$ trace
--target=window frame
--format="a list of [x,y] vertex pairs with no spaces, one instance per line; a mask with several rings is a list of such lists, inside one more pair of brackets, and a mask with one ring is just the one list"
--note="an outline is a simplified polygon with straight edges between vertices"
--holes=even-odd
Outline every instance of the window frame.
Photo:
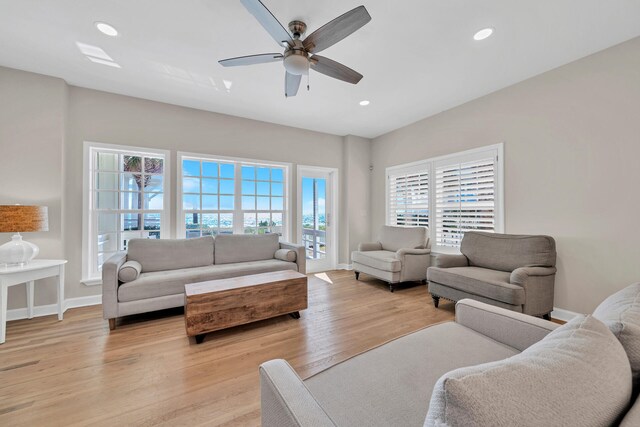
[[[97,254],[95,242],[97,229],[97,216],[94,209],[95,185],[94,153],[98,152],[112,151],[116,154],[162,157],[164,162],[163,171],[163,182],[162,186],[163,204],[160,211],[161,219],[160,233],[161,239],[170,238],[171,222],[171,154],[169,150],[101,143],[92,141],[83,141],[83,186],[82,209],[83,213],[82,222],[82,275],[81,282],[87,286],[102,285],[102,280],[94,266],[97,260]],[[118,188],[117,192],[119,201],[123,190]],[[131,213],[139,212],[139,210],[132,210]],[[123,209],[116,209],[117,213]]]
[[291,173],[292,167],[291,163],[233,157],[199,153],[186,152],[178,151],[176,157],[177,161],[176,198],[176,222],[175,231],[177,238],[185,238],[187,229],[184,221],[185,213],[183,206],[183,160],[195,160],[228,163],[234,164],[234,198],[233,221],[233,234],[244,234],[244,212],[259,212],[263,210],[242,210],[242,166],[250,166],[275,167],[284,169],[283,194],[283,211],[282,241],[290,241],[292,230],[291,197],[292,185]]
[[385,171],[385,224],[392,225],[390,219],[391,208],[390,203],[390,176],[406,173],[414,173],[421,170],[427,171],[428,176],[429,236],[432,247],[432,253],[460,253],[459,247],[440,246],[436,245],[437,222],[436,215],[437,208],[436,199],[436,168],[448,164],[462,163],[486,156],[496,156],[495,185],[494,191],[495,197],[494,205],[495,233],[504,233],[504,143],[490,145],[409,163],[387,167]]

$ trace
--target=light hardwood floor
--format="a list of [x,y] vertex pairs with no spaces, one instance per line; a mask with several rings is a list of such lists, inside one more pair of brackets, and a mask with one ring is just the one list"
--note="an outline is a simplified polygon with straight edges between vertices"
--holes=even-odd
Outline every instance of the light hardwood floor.
[[334,271],[309,277],[309,307],[298,320],[285,316],[212,333],[199,345],[186,337],[182,309],[122,319],[115,331],[110,332],[99,306],[68,310],[62,323],[55,316],[8,322],[6,343],[0,346],[0,426],[94,425],[123,426],[229,425],[252,426],[260,424],[260,409],[258,365],[273,358],[286,358],[302,377],[307,377],[358,353],[425,326],[453,319],[453,304],[441,300],[440,309],[435,309],[425,286],[399,287],[394,294],[381,282],[363,275],[359,283],[350,271]]

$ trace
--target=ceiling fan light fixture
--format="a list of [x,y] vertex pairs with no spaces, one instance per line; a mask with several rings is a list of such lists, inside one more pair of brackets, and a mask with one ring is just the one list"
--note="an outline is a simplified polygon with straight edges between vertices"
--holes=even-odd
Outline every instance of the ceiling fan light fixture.
[[308,74],[309,68],[309,62],[305,55],[300,55],[296,54],[292,54],[284,58],[284,66],[288,73],[295,75],[304,75]]
[[491,36],[494,32],[493,28],[488,27],[480,30],[476,32],[473,37],[475,41],[479,41],[484,40]]

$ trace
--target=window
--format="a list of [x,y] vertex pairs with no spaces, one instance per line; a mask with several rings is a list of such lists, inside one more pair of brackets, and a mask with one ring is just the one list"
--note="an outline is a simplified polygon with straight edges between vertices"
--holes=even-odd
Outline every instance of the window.
[[388,220],[390,224],[410,226],[429,226],[429,174],[428,170],[421,166],[417,168],[409,168],[388,173],[388,196],[389,216]]
[[288,234],[287,223],[288,206],[287,188],[289,165],[246,160],[211,157],[200,155],[179,154],[181,181],[178,186],[181,190],[181,201],[179,207],[179,217],[178,234],[190,238],[208,235],[227,234],[253,234],[276,233],[286,238]]
[[387,168],[387,223],[391,225],[428,226],[432,245],[435,251],[451,252],[458,248],[465,232],[471,230],[491,232],[502,232],[502,157],[503,145],[492,146],[399,166]]
[[83,280],[89,282],[100,279],[102,263],[118,251],[126,250],[128,241],[132,238],[156,238],[167,237],[168,221],[168,196],[167,187],[168,173],[166,169],[169,154],[164,151],[137,149],[129,147],[119,147],[101,144],[85,143],[85,223],[83,240],[84,250]]

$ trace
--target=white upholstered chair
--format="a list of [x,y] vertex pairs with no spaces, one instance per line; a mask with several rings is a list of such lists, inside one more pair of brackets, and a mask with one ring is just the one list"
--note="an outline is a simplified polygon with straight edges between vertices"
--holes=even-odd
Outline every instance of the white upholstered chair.
[[368,274],[389,283],[389,287],[392,293],[396,284],[403,282],[418,281],[426,283],[426,271],[430,264],[430,247],[428,229],[424,227],[383,226],[378,241],[370,243],[360,243],[358,251],[353,251],[351,256],[353,268],[357,279],[361,273]]

